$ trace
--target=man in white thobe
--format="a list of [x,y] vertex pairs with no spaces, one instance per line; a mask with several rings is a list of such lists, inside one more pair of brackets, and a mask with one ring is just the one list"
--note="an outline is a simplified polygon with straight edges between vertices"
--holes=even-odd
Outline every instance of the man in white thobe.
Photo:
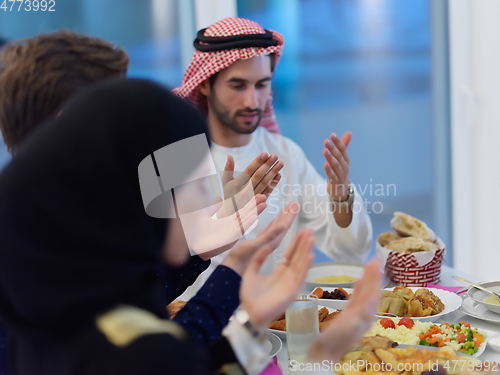
[[[362,262],[368,253],[372,239],[372,227],[361,198],[349,180],[349,161],[347,149],[352,136],[349,132],[340,137],[333,133],[323,143],[324,167],[327,180],[316,171],[302,150],[296,143],[280,134],[272,105],[271,81],[275,66],[281,55],[284,42],[280,33],[266,30],[254,22],[239,18],[227,18],[199,32],[194,44],[196,49],[181,86],[173,90],[175,94],[190,101],[206,112],[212,143],[211,149],[216,168],[221,171],[223,184],[230,183],[239,171],[256,181],[265,181],[266,187],[259,186],[254,192],[267,195],[267,208],[259,217],[257,224],[245,233],[244,239],[254,238],[291,200],[300,203],[300,211],[280,246],[264,263],[261,272],[267,275],[273,268],[275,263],[281,261],[280,256],[299,228],[310,228],[314,230],[317,248],[335,261]],[[211,265],[179,299],[186,300],[192,297],[224,257],[224,253],[212,258]],[[263,166],[270,171],[264,176],[255,176],[261,172]]]

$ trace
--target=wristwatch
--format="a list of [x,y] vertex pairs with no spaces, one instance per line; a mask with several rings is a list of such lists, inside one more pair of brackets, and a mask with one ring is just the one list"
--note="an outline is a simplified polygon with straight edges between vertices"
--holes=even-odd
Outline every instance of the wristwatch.
[[266,335],[260,332],[251,321],[250,318],[249,314],[243,309],[242,308],[238,308],[235,312],[235,320],[242,326],[260,343],[264,342],[266,338]]
[[348,198],[343,201],[337,201],[331,198],[331,195],[330,197],[330,201],[334,206],[336,208],[340,209],[340,210],[345,207],[346,209],[351,206],[354,201],[355,196],[355,192],[353,184],[349,184],[348,194]]

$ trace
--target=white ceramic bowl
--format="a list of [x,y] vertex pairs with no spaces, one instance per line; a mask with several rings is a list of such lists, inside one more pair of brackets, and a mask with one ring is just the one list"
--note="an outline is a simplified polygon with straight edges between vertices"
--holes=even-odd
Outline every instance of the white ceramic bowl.
[[[311,281],[319,277],[345,275],[357,278],[358,279],[362,277],[364,270],[364,264],[333,262],[328,262],[326,263],[318,263],[311,266],[306,277],[305,284],[308,290],[312,290],[318,287],[325,288],[352,288],[355,282],[337,283],[322,283]],[[382,289],[390,282],[385,276],[382,282]]]
[[[476,302],[491,311],[497,314],[500,314],[500,305],[493,304],[484,302],[484,299],[493,295],[482,290],[472,287],[468,290],[467,295]],[[479,283],[477,285],[497,293],[500,294],[500,281],[495,281],[491,282]]]
[[[495,351],[499,353],[500,353],[500,338],[500,334],[493,336],[488,340],[488,345]],[[499,343],[495,343],[495,340],[498,340],[499,342]]]
[[363,271],[363,264],[332,262],[320,263],[312,265],[306,277],[305,283],[308,288],[312,290],[316,287],[336,287],[349,288],[353,286],[354,282],[336,283],[323,283],[313,282],[312,280],[320,277],[345,275],[353,277],[357,279],[361,278]]

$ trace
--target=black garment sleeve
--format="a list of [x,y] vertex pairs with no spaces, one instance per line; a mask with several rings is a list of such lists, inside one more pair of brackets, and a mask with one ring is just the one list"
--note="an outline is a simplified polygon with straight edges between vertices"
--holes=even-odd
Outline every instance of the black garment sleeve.
[[94,347],[95,353],[91,357],[93,361],[85,361],[85,365],[76,372],[75,366],[77,362],[73,363],[73,373],[77,373],[97,375],[108,375],[112,374],[127,375],[164,375],[168,374],[191,375],[246,375],[245,371],[238,361],[229,342],[222,336],[208,348],[203,348],[190,338],[179,339],[169,334],[147,334],[122,349],[106,343]]
[[187,263],[180,267],[172,267],[162,266],[162,276],[165,287],[164,293],[166,304],[170,303],[183,293],[188,287],[194,283],[198,276],[210,266],[210,260],[205,261],[197,255],[195,255],[190,257]]
[[235,375],[245,375],[246,372],[239,362],[228,340],[224,336],[220,336],[209,348],[210,364],[210,374]]
[[8,373],[7,346],[7,334],[0,320],[0,375],[7,375]]
[[[126,360],[127,364],[125,367],[134,368],[133,374],[149,375],[172,374],[185,374],[196,375],[200,374],[221,375],[246,375],[246,372],[238,361],[234,352],[229,342],[225,337],[221,336],[205,351],[192,341],[186,342],[178,340],[169,335],[160,334],[158,335],[149,335],[142,339],[137,340],[131,348],[135,357],[144,359],[149,358],[147,361]],[[158,367],[159,362],[164,364]]]
[[173,320],[184,328],[190,336],[206,347],[215,341],[221,334],[223,329],[228,323],[231,316],[240,303],[239,292],[241,281],[241,277],[230,268],[220,265],[215,270],[195,296],[176,315]]

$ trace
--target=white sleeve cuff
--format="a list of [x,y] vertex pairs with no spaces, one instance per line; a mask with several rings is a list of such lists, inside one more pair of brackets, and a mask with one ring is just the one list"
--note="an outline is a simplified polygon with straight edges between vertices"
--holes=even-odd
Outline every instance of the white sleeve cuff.
[[223,334],[229,342],[240,364],[244,368],[248,375],[255,375],[260,373],[267,367],[271,360],[268,354],[264,349],[264,345],[259,343],[251,334],[248,330],[235,320],[231,320],[227,326],[223,329]]

